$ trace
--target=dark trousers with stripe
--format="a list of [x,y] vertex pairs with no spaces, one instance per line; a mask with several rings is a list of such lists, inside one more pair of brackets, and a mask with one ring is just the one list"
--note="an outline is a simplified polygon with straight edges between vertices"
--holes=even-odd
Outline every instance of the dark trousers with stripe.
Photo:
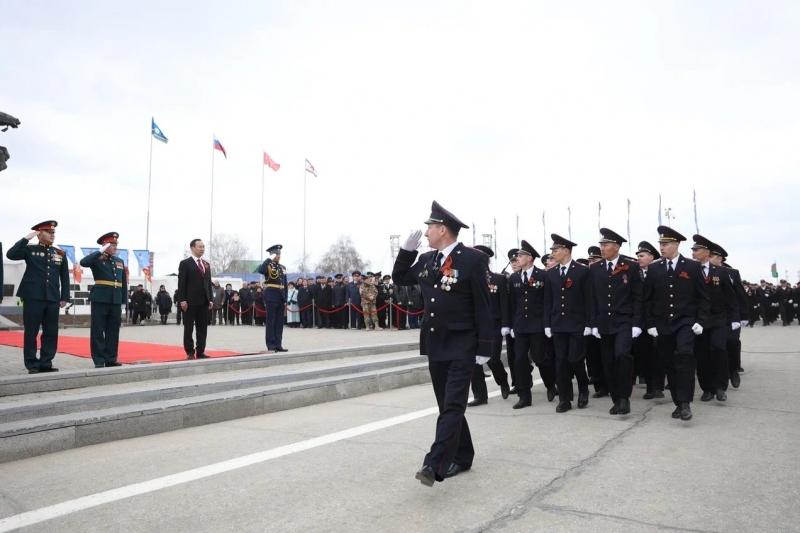
[[282,336],[284,324],[283,322],[284,314],[284,308],[285,304],[282,302],[265,302],[266,313],[265,320],[265,335],[266,345],[268,350],[274,350],[282,347]]
[[117,362],[119,339],[119,333],[121,325],[121,305],[108,303],[91,302],[91,311],[90,346],[92,359],[95,365],[100,365]]

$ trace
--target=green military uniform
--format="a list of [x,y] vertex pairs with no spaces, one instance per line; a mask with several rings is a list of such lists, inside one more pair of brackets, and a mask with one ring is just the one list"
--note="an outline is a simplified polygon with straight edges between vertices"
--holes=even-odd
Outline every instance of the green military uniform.
[[[11,260],[25,260],[26,269],[16,294],[20,298],[24,299],[23,313],[24,333],[24,363],[30,373],[55,371],[52,365],[57,349],[60,302],[70,302],[68,261],[63,250],[44,244],[30,245],[27,238],[23,238],[12,246],[7,253],[7,258]],[[54,221],[49,221],[33,227],[33,231],[53,231],[58,223]],[[37,358],[37,337],[40,327],[42,332],[39,358]]]
[[[91,269],[95,283],[88,298],[91,303],[91,326],[90,341],[91,355],[96,367],[120,366],[117,362],[119,339],[119,332],[121,325],[121,306],[127,302],[127,284],[124,264],[121,258],[97,251],[81,259],[80,266]],[[105,235],[98,239],[97,243],[102,245],[112,243],[116,244],[118,237],[117,233],[113,232]]]

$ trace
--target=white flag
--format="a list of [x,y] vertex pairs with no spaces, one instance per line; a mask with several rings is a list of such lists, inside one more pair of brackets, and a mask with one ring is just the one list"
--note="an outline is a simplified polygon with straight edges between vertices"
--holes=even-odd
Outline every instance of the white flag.
[[305,169],[306,171],[311,173],[316,177],[317,177],[317,173],[313,165],[306,159],[305,162]]

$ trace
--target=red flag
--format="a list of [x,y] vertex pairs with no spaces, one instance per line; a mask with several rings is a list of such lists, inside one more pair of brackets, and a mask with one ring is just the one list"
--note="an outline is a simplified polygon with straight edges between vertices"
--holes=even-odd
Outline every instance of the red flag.
[[141,270],[146,280],[150,283],[152,283],[151,275],[150,273],[150,269],[146,267],[145,268]]
[[74,280],[76,284],[80,284],[82,280],[82,271],[81,267],[74,263],[73,268],[73,272]]
[[269,166],[272,170],[277,171],[280,169],[280,164],[276,163],[265,151],[263,154],[263,161],[265,165]]

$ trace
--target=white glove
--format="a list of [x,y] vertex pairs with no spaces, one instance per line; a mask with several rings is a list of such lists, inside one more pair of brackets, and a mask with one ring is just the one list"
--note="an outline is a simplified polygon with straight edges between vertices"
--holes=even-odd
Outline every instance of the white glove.
[[584,330],[583,334],[584,336],[588,336],[592,334],[592,328],[588,327],[585,327]]
[[109,248],[111,243],[107,243],[100,247],[99,252],[101,253],[105,253],[105,251]]
[[734,322],[730,324],[733,331],[740,329],[741,325],[742,324],[738,322]]
[[640,336],[642,333],[642,329],[638,327],[633,327],[632,330],[632,338],[636,338]]
[[514,338],[515,338],[515,334],[513,329],[511,329],[510,332],[511,337]]
[[592,328],[591,333],[593,336],[599,339],[601,338],[598,328],[594,327],[596,328]]
[[648,334],[654,338],[656,338],[658,335],[657,328],[653,327],[655,328],[650,328],[647,330]]
[[790,299],[789,301],[788,299],[788,303],[792,304],[793,302],[794,301]]
[[482,365],[488,362],[490,359],[489,357],[481,356],[476,356],[476,364],[478,365]]
[[703,331],[703,327],[697,323],[696,323],[692,326],[692,330],[695,335],[701,335]]
[[544,329],[545,335],[549,338],[553,337],[552,336],[551,328],[548,327]]
[[502,327],[501,330],[501,336],[505,336],[509,334],[511,330],[510,328],[506,327]]
[[418,230],[412,232],[407,239],[401,248],[407,251],[415,251],[420,247],[421,241],[422,231]]
[[748,326],[749,322],[748,320],[742,320],[740,324],[741,324],[741,327],[745,327]]

